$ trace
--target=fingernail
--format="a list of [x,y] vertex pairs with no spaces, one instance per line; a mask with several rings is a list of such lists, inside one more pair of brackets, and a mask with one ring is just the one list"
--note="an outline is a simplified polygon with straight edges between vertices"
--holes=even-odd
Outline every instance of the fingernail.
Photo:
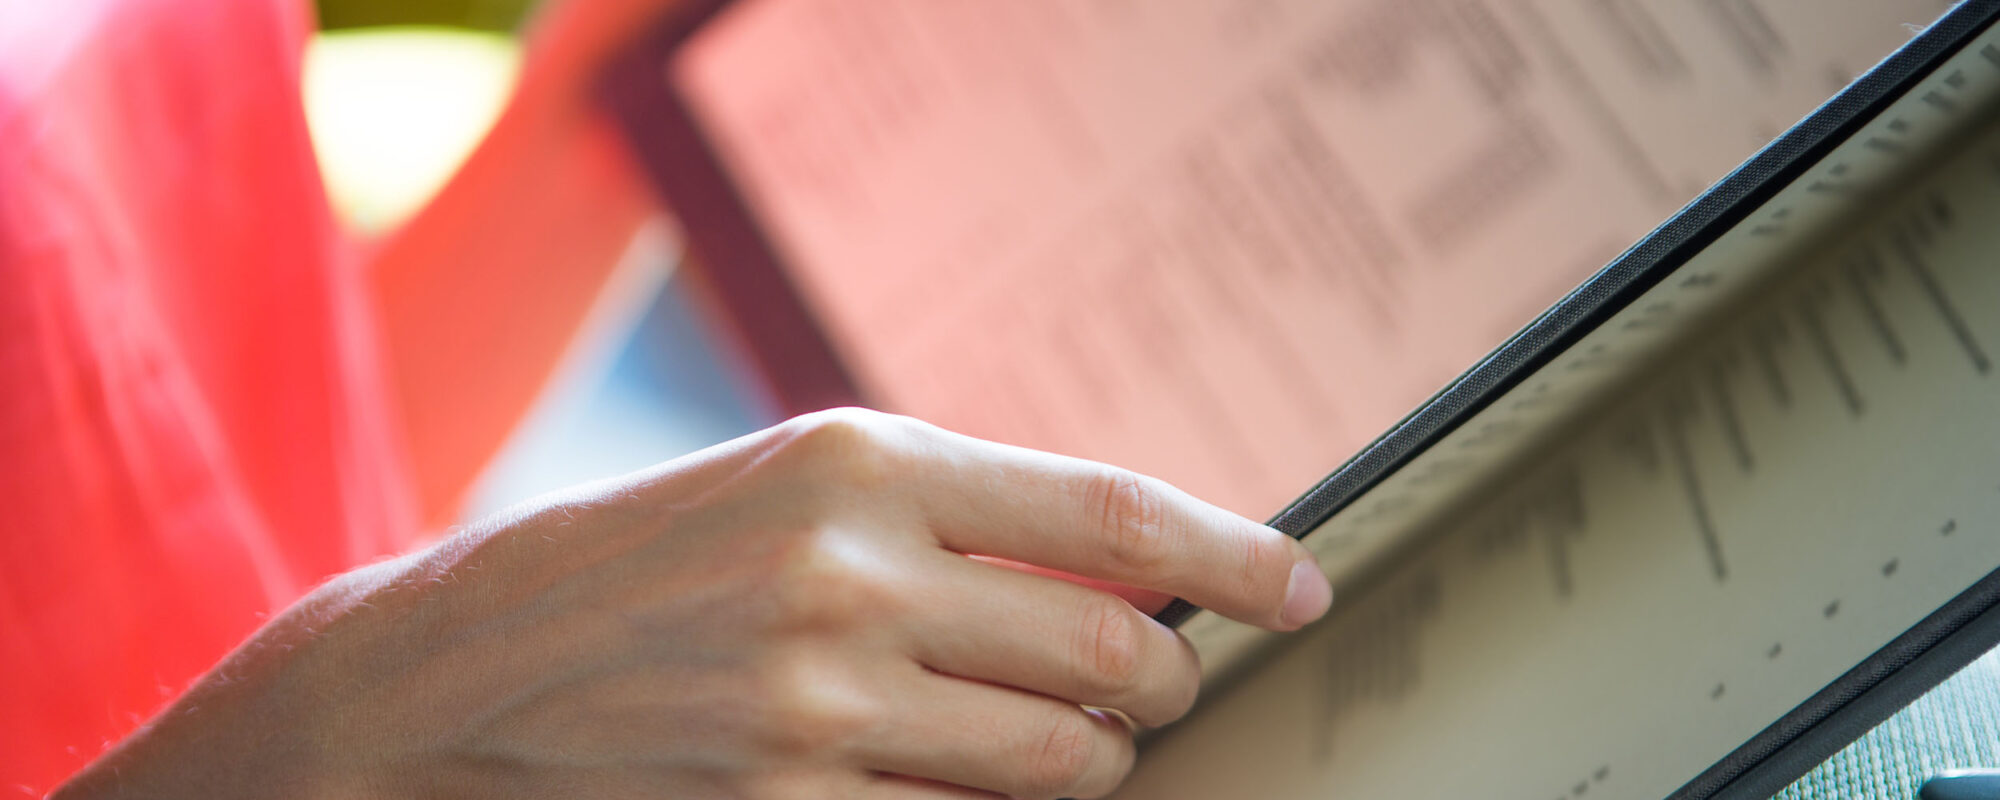
[[1281,621],[1288,626],[1296,628],[1316,620],[1326,612],[1332,602],[1332,590],[1329,582],[1312,559],[1296,562],[1290,574],[1286,597],[1281,613]]

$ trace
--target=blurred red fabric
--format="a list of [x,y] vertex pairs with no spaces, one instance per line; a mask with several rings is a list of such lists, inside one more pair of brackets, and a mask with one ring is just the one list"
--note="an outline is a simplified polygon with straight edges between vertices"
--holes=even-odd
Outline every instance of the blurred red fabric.
[[416,530],[410,492],[359,264],[332,219],[308,139],[300,93],[301,60],[312,12],[299,0],[0,0],[0,788],[43,792],[160,707],[278,609],[327,576],[406,546]]

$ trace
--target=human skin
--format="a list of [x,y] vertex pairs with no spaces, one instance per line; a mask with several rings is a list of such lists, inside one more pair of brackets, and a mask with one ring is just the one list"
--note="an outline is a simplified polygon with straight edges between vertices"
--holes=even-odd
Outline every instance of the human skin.
[[156,719],[56,792],[53,798],[420,797],[766,798],[1097,797],[1112,791],[1133,763],[1130,721],[1157,726],[1183,715],[1196,697],[1200,668],[1189,642],[1110,591],[967,556],[994,557],[1187,599],[1253,625],[1289,631],[1325,613],[1332,592],[1304,547],[1271,529],[1196,500],[1161,482],[1103,465],[970,439],[903,417],[846,409],[811,415],[629,476],[538,499],[455,534],[430,549],[337,577],[271,622]]

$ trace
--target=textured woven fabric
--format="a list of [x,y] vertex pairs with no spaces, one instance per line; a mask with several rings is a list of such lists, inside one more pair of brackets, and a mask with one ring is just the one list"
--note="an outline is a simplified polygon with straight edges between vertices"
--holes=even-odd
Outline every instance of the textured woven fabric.
[[1820,800],[1826,798],[1914,798],[1923,782],[1940,772],[1953,768],[2000,767],[2000,649],[1981,657],[1778,794],[1779,800]]

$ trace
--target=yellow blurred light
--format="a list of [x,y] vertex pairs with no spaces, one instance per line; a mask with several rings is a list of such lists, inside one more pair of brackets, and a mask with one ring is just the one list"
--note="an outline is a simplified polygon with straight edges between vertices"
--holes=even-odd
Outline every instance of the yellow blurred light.
[[413,27],[346,30],[317,34],[306,50],[303,81],[306,118],[334,211],[347,225],[365,234],[393,228],[427,201],[458,167],[498,117],[512,89],[518,68],[520,49],[510,36],[454,29]]

